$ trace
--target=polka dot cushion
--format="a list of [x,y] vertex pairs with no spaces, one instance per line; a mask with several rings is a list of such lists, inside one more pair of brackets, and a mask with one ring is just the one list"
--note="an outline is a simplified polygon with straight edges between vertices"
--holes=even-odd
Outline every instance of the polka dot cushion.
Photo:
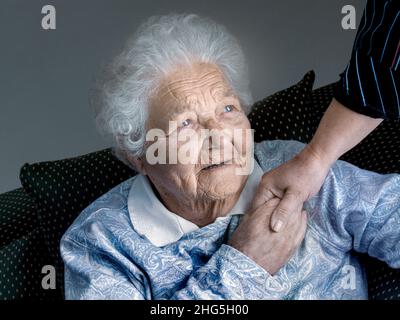
[[37,227],[37,211],[35,202],[27,195],[23,188],[20,188],[15,190],[1,194],[0,195],[0,249],[7,245],[11,242],[27,234],[35,228]]
[[352,163],[362,168],[381,173],[400,173],[400,121],[389,120],[385,121],[376,129],[361,143],[341,158],[344,160]]
[[254,138],[256,142],[267,140],[279,139],[286,140],[297,140],[305,142],[311,139],[314,129],[318,124],[317,120],[310,116],[314,111],[311,103],[312,95],[312,89],[315,77],[314,71],[309,71],[298,83],[284,90],[278,92],[260,101],[255,103],[248,117],[254,130]]
[[400,271],[388,268],[386,264],[374,259],[366,258],[364,263],[367,265],[367,273],[369,289],[369,298],[372,300],[400,300]]
[[53,265],[53,261],[46,253],[47,249],[43,239],[43,231],[37,227],[18,239],[9,243],[4,247],[0,249],[0,300],[13,300],[17,299],[38,300],[58,300],[62,299],[61,290],[45,290],[42,286],[42,278],[46,275],[41,273],[44,265]]
[[59,252],[59,241],[66,230],[83,209],[100,196],[112,188],[136,173],[114,157],[109,149],[100,151],[77,157],[68,159],[30,164],[25,164],[22,168],[20,174],[21,183],[29,195],[34,199],[38,206],[38,217],[40,225],[44,232],[43,236],[49,255],[55,263],[58,287],[62,290],[63,282],[63,267]]
[[[294,86],[266,98],[256,103],[249,117],[255,130],[255,141],[278,139],[293,139],[308,143],[317,129],[319,122],[332,99],[336,83],[314,90],[309,98],[306,93],[301,94],[301,99],[293,97],[295,93],[307,92],[308,87],[314,81],[313,72],[309,72],[304,79]],[[347,161],[365,169],[381,173],[400,173],[400,121],[385,121],[362,142],[353,149],[344,155],[341,159]],[[366,256],[362,256],[367,271],[369,288],[369,299],[400,299],[400,270],[392,270],[384,263]]]

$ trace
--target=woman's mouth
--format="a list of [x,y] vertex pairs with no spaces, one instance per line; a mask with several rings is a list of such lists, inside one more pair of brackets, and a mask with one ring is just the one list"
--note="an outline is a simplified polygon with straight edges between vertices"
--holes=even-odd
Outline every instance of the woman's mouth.
[[221,167],[221,166],[225,165],[225,162],[223,162],[219,164],[213,164],[202,169],[203,170],[210,170]]

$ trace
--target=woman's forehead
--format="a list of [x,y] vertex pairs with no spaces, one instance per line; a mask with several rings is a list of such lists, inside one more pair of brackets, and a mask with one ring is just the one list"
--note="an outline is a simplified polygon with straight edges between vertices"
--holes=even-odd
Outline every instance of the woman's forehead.
[[169,99],[176,100],[173,102],[179,102],[188,103],[191,97],[201,94],[209,93],[213,98],[221,98],[229,95],[233,95],[233,93],[219,68],[214,65],[202,63],[204,64],[198,64],[188,67],[183,67],[170,73],[161,83],[157,92],[157,98],[165,101],[165,99],[171,100]]

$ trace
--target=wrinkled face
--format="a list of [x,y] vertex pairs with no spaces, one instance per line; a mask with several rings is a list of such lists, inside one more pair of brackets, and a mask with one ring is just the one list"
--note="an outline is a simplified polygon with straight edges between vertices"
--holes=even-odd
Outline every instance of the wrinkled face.
[[[239,170],[247,166],[252,156],[252,139],[249,122],[237,98],[227,83],[221,71],[214,65],[202,63],[196,63],[189,67],[177,68],[163,79],[156,94],[151,99],[147,129],[148,134],[151,129],[160,129],[166,133],[165,138],[157,139],[158,155],[166,153],[167,164],[149,164],[149,152],[143,160],[144,171],[160,193],[181,201],[186,201],[213,199],[221,199],[241,191],[248,175],[238,174]],[[156,142],[147,142],[147,151],[152,145]]]

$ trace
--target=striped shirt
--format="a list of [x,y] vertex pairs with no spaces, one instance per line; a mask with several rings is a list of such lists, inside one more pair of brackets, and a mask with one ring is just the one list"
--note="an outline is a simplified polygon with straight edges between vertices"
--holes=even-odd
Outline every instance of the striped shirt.
[[354,43],[350,61],[343,73],[340,74],[340,80],[335,93],[335,99],[347,107],[357,112],[374,118],[393,119],[400,119],[400,113],[400,0],[368,0]]

